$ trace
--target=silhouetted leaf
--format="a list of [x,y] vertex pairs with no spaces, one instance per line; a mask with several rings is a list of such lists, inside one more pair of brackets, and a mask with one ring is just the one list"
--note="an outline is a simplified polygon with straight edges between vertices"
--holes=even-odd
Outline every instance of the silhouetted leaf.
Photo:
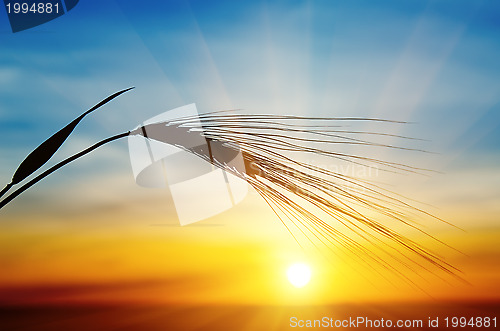
[[22,181],[46,163],[55,153],[65,141],[80,121],[87,115],[108,102],[120,95],[134,88],[132,87],[127,89],[117,92],[103,100],[74,120],[45,141],[29,154],[14,173],[11,184],[13,185]]

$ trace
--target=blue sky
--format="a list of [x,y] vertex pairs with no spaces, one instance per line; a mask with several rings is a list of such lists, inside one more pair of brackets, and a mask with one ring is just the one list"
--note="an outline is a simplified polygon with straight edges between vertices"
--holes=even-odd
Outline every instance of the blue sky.
[[[424,229],[469,255],[465,258],[439,249],[435,252],[463,266],[473,285],[449,290],[440,282],[432,285],[440,291],[486,298],[497,296],[498,272],[493,262],[498,259],[500,200],[500,1],[491,1],[271,1],[81,1],[73,10],[57,19],[33,29],[12,34],[4,8],[0,6],[0,183],[8,183],[16,167],[33,148],[87,109],[114,92],[132,86],[136,87],[84,119],[50,163],[52,164],[104,138],[133,128],[143,121],[172,108],[195,102],[201,112],[241,107],[242,112],[341,117],[377,117],[414,122],[407,125],[361,123],[357,129],[382,131],[426,139],[398,142],[403,145],[437,153],[418,153],[374,148],[362,150],[371,157],[436,170],[428,176],[385,173],[372,179],[384,188],[410,198],[419,207],[468,231],[463,232],[431,219],[422,220]],[[283,255],[293,257],[300,248],[261,198],[252,190],[242,203],[196,227],[178,227],[175,208],[167,190],[144,189],[135,184],[125,139],[108,145],[47,177],[0,212],[0,258],[8,268],[1,276],[12,282],[31,278],[34,283],[87,280],[95,277],[113,281],[133,277],[161,277],[181,271],[195,281],[208,271],[220,283],[217,265],[246,274],[239,282],[222,290],[236,297],[235,287],[262,296],[262,287],[247,287],[253,271],[268,278]],[[334,296],[343,291],[350,297],[350,277],[332,287]],[[253,252],[241,260],[235,243]],[[356,153],[364,147],[338,146],[341,151]],[[261,241],[265,249],[253,250],[253,245]],[[399,294],[400,289],[392,289],[383,295]],[[381,142],[394,143],[388,137]],[[181,254],[191,249],[192,255]]]
[[[82,1],[69,13],[44,25],[12,35],[3,6],[0,10],[0,127],[4,138],[0,143],[2,159],[0,179],[7,182],[18,163],[40,142],[86,109],[113,92],[131,86],[138,88],[116,100],[84,121],[61,152],[60,158],[105,137],[134,127],[140,122],[168,109],[195,102],[201,111],[240,108],[249,113],[281,113],[329,116],[369,116],[414,121],[402,133],[431,140],[424,147],[445,155],[437,170],[466,163],[475,152],[485,156],[484,162],[494,167],[498,159],[500,84],[500,4],[496,1],[385,1],[374,3],[370,1],[196,1],[192,2],[178,1]],[[109,147],[111,152],[86,164],[85,170],[75,170],[74,175],[83,172],[94,175],[111,171],[130,173],[125,142]]]

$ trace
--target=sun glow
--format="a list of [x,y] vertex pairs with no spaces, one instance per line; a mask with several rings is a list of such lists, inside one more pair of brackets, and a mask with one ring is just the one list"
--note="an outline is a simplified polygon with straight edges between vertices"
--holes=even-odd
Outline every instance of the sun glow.
[[287,269],[287,277],[290,283],[294,286],[298,288],[299,288],[303,287],[309,283],[311,276],[311,270],[309,266],[305,264],[301,263],[296,263],[292,265]]

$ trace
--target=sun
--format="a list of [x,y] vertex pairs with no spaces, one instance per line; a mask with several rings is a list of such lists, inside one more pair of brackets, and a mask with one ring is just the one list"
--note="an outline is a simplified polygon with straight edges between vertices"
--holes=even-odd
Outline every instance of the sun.
[[286,273],[289,281],[292,285],[298,288],[303,287],[309,283],[311,276],[311,270],[309,266],[303,263],[295,263],[288,268]]

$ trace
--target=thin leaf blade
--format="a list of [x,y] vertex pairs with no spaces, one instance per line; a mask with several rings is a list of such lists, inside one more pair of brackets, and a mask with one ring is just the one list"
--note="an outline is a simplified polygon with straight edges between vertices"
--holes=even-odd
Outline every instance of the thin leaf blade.
[[41,144],[27,156],[17,169],[12,178],[11,184],[14,185],[19,183],[32,174],[46,163],[57,151],[73,131],[78,124],[84,117],[120,95],[134,88],[132,87],[115,93],[104,99],[57,132],[50,137]]

